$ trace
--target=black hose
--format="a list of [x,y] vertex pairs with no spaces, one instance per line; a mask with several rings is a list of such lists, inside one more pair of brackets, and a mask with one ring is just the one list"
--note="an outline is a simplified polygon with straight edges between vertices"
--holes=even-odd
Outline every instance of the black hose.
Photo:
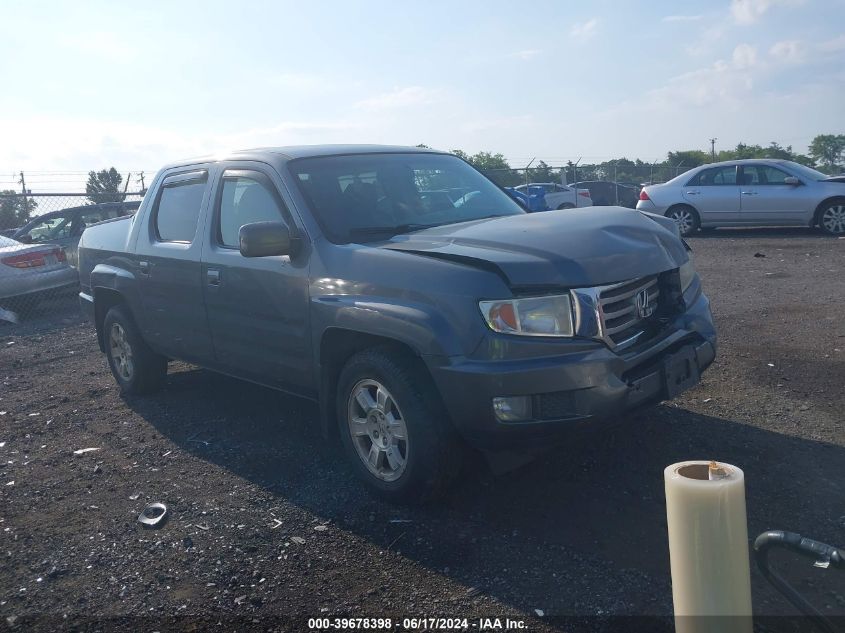
[[775,547],[786,549],[804,556],[813,558],[819,562],[824,562],[835,568],[845,568],[845,551],[791,532],[772,530],[763,533],[756,538],[753,546],[756,563],[763,576],[798,609],[820,630],[826,633],[837,633],[832,623],[801,595],[774,570],[769,566],[768,557],[769,550]]

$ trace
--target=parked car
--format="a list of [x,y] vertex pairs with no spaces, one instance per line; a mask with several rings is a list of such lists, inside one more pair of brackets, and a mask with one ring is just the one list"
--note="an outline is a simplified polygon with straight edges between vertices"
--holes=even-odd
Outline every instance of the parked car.
[[[179,359],[320,402],[320,432],[339,437],[355,471],[372,489],[391,499],[423,500],[446,490],[454,482],[465,443],[486,450],[548,444],[551,437],[648,403],[672,397],[695,384],[715,357],[716,336],[707,298],[673,220],[619,208],[529,214],[489,179],[459,157],[426,149],[371,146],[316,146],[255,150],[173,164],[159,172],[135,217],[104,222],[84,231],[79,247],[80,299],[119,387],[126,393],[149,393],[164,384],[168,359]],[[463,204],[431,207],[419,185],[419,174],[431,174],[466,191]]]
[[86,227],[101,221],[134,213],[140,205],[140,200],[129,202],[119,202],[101,203],[69,208],[47,213],[37,216],[13,233],[12,238],[24,243],[33,244],[47,243],[57,244],[64,249],[69,263],[75,267],[77,259],[77,246],[81,235]]
[[647,186],[641,191],[637,209],[663,215],[678,222],[682,236],[691,235],[700,228],[736,226],[817,226],[830,235],[845,235],[845,178],[828,176],[816,170],[791,161],[767,159],[749,159],[708,164],[688,171],[661,185]]
[[526,185],[520,185],[513,188],[522,193],[533,193],[536,188],[542,188],[545,192],[545,196],[546,204],[549,209],[568,209],[578,207],[592,206],[592,202],[589,189],[578,189],[557,183],[530,183]]
[[536,212],[549,210],[545,197],[545,192],[541,187],[534,188],[530,187],[519,190],[512,187],[504,187],[503,189],[526,210],[530,212]]
[[582,182],[574,183],[572,187],[583,188],[589,190],[593,206],[622,206],[630,208],[635,208],[639,198],[639,189],[631,186],[610,181],[584,181]]
[[0,306],[9,308],[30,307],[44,294],[48,292],[75,288],[78,283],[78,272],[68,265],[64,251],[58,245],[50,244],[27,245],[7,237],[0,237]]

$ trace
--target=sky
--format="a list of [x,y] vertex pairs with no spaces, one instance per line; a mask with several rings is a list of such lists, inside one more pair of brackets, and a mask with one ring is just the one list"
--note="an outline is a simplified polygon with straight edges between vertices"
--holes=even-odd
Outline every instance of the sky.
[[146,170],[147,177],[165,163],[185,157],[247,147],[323,143],[426,144],[437,149],[502,152],[516,168],[535,158],[557,166],[570,159],[594,162],[622,156],[653,162],[675,149],[710,149],[709,138],[717,137],[716,148],[775,141],[803,152],[815,134],[845,132],[845,0],[568,1],[430,0],[415,3],[377,0],[289,2],[49,2],[6,0],[0,28],[0,187],[12,189],[16,172],[25,171],[30,189],[72,187],[87,170],[113,166],[122,172]]

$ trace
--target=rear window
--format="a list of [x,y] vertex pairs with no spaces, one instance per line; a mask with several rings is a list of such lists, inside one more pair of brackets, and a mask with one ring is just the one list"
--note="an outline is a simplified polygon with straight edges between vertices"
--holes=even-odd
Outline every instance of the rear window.
[[192,242],[196,233],[203,197],[207,182],[203,179],[169,185],[165,184],[160,193],[155,212],[156,221],[155,225],[158,238],[162,241],[188,243]]

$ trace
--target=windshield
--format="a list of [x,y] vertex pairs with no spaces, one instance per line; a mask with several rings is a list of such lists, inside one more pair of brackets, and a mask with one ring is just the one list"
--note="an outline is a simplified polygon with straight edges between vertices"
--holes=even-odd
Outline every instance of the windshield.
[[335,243],[364,242],[384,239],[396,234],[431,227],[492,217],[523,214],[522,208],[497,186],[465,162],[452,155],[417,153],[367,154],[296,159],[289,163],[290,169],[320,226],[328,238]]
[[798,175],[806,179],[819,181],[828,178],[829,176],[812,168],[790,161],[788,164],[792,170],[798,173]]

